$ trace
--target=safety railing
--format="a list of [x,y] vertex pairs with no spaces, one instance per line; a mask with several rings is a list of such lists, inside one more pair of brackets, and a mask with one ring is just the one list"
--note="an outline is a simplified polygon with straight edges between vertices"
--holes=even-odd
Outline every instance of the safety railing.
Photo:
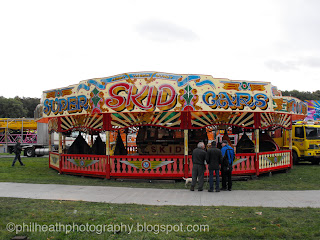
[[110,177],[125,177],[148,178],[148,177],[155,178],[180,178],[184,176],[184,168],[183,164],[184,156],[162,156],[158,155],[154,156],[150,155],[142,155],[138,156],[110,156]]
[[233,163],[233,172],[232,170],[233,175],[249,175],[256,174],[257,171],[256,166],[257,168],[256,158],[256,154],[252,153],[240,153],[242,154],[237,154]]
[[50,152],[49,155],[49,167],[52,168],[56,169],[56,170],[60,171],[60,155],[58,153]]
[[[88,155],[60,154],[50,152],[49,159],[49,166],[63,173],[70,173],[86,175],[94,175],[109,178],[135,178],[179,179],[192,176],[192,156],[190,155],[185,158],[183,155],[141,155],[133,156],[127,155],[115,156],[93,155]],[[235,160],[233,164],[233,175],[258,175],[262,173],[292,168],[291,151],[289,150],[284,151],[256,153],[246,153],[236,154]],[[205,177],[209,174],[208,168],[206,166]]]
[[88,175],[100,175],[105,176],[107,171],[107,156],[95,155],[89,155],[81,154],[77,155],[71,154],[61,154],[61,163],[60,167],[62,172],[74,173]]
[[[246,154],[236,154],[235,160],[233,164],[233,169],[232,174],[235,175],[249,175],[256,174],[256,165],[257,167],[256,160],[256,154],[248,153],[244,153]],[[192,177],[192,169],[193,165],[192,160],[192,156],[188,156],[188,177]],[[209,171],[206,169],[205,173],[205,177],[209,175]]]
[[273,171],[274,170],[279,170],[288,168],[292,166],[291,155],[291,151],[289,150],[285,150],[283,151],[258,153],[257,155],[259,162],[259,171],[260,173]]

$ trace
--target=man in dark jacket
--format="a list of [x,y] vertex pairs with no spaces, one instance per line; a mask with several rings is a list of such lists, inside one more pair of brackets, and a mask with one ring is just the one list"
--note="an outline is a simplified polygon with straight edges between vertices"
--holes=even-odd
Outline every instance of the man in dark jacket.
[[212,141],[211,146],[212,147],[208,149],[206,159],[208,165],[209,171],[209,180],[210,188],[208,191],[208,192],[212,192],[214,191],[213,180],[213,172],[215,172],[216,178],[216,192],[220,192],[219,183],[220,183],[220,179],[219,172],[220,168],[219,165],[221,164],[222,160],[222,155],[220,149],[216,148],[216,142],[214,141]]
[[234,149],[230,146],[229,146],[227,141],[223,139],[222,143],[222,147],[221,151],[223,158],[222,164],[221,165],[222,185],[222,190],[226,190],[227,188],[227,183],[228,185],[228,190],[231,191],[232,187],[232,180],[231,175],[232,177],[233,162],[235,155]]
[[20,139],[18,139],[16,145],[15,143],[14,149],[15,157],[12,164],[12,168],[14,166],[16,161],[18,160],[20,162],[21,166],[25,166],[24,165],[21,160],[20,153],[21,155],[22,148],[20,143]]
[[204,177],[205,167],[206,151],[204,150],[205,146],[206,145],[202,142],[199,142],[196,148],[193,150],[192,157],[193,166],[192,171],[192,181],[190,190],[193,191],[197,181],[197,177],[198,179],[198,191],[203,191]]

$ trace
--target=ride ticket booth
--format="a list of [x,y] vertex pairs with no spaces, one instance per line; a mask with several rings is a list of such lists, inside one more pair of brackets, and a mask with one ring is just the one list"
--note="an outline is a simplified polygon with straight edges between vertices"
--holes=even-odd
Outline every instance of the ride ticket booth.
[[[270,82],[250,82],[216,78],[209,75],[186,75],[151,72],[139,72],[137,73],[127,73],[109,77],[84,80],[77,84],[43,92],[41,104],[37,109],[38,118],[48,122],[49,133],[59,132],[59,151],[50,151],[49,166],[62,173],[86,175],[109,178],[142,178],[175,179],[191,176],[192,167],[191,154],[199,141],[209,142],[213,140],[226,139],[236,151],[233,175],[251,175],[291,168],[292,164],[291,148],[281,150],[272,138],[272,133],[280,127],[290,132],[293,120],[305,118],[308,105],[296,98],[283,96]],[[69,149],[64,146],[63,139],[76,132],[79,134]],[[233,135],[237,141],[231,141],[229,135]],[[222,134],[222,138],[217,137]]]

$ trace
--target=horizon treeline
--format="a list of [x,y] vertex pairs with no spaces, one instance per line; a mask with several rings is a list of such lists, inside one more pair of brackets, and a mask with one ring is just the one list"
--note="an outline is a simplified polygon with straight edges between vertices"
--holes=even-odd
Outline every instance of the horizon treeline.
[[2,96],[0,96],[0,118],[24,118],[22,117],[29,118],[34,118],[34,111],[36,107],[40,102],[40,98],[20,97],[17,96],[13,98],[6,98]]

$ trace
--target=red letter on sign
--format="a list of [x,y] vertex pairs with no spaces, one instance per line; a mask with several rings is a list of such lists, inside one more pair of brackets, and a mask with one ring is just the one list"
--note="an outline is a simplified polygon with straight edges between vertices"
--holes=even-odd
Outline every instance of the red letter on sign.
[[118,84],[114,84],[111,88],[110,86],[109,92],[110,98],[107,98],[106,101],[106,105],[114,110],[119,112],[123,110],[126,106],[125,104],[126,100],[125,97],[117,95],[122,91],[125,91],[127,94],[130,87],[130,85],[126,83],[116,83]]
[[176,93],[173,87],[167,84],[166,84],[159,86],[159,94],[157,102],[157,107],[161,110],[169,110],[173,108],[176,104],[177,102]]

